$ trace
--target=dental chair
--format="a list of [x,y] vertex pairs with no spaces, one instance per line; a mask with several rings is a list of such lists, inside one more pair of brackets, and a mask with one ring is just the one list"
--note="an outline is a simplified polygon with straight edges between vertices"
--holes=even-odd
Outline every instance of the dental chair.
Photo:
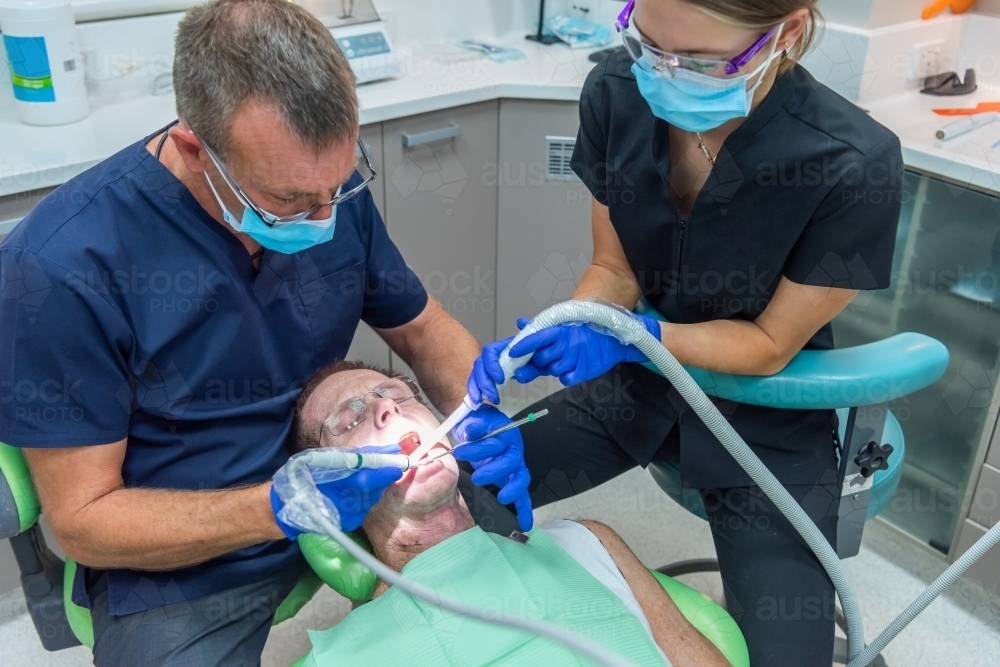
[[[71,594],[76,564],[71,558],[61,559],[48,547],[39,523],[40,505],[23,453],[19,449],[0,443],[0,539],[9,538],[21,572],[21,581],[29,612],[44,648],[53,651],[80,645],[93,647],[94,640],[92,620],[89,610],[72,603]],[[313,596],[324,582],[356,605],[370,600],[377,584],[377,577],[326,535],[304,534],[298,538],[299,546],[314,572],[300,581],[277,609],[273,626],[293,617]],[[745,642],[736,623],[723,608],[699,592],[664,574],[653,571],[653,575],[692,624],[715,644],[734,667],[749,667],[749,657]],[[350,535],[359,544],[369,550],[373,550],[362,533]],[[304,656],[294,663],[299,666]]]
[[[726,400],[787,409],[837,409],[839,418],[840,467],[839,479],[843,481],[839,507],[837,550],[842,559],[858,554],[865,522],[875,517],[887,505],[900,482],[906,445],[898,422],[886,408],[888,402],[933,384],[946,372],[949,354],[940,342],[920,334],[905,333],[871,344],[837,350],[800,352],[781,373],[770,377],[733,376],[696,369],[687,369],[706,393]],[[81,644],[93,646],[93,630],[89,611],[73,604],[69,596],[76,566],[72,559],[61,560],[48,548],[37,521],[41,510],[22,451],[0,443],[0,539],[9,538],[22,574],[22,586],[30,613],[44,647],[51,651]],[[369,600],[375,589],[377,578],[326,535],[306,534],[299,537],[299,546],[315,573],[301,580],[275,613],[274,625],[292,617],[309,601],[323,582],[356,604]],[[651,572],[688,620],[719,649],[734,667],[750,667],[745,640],[733,618],[719,604],[673,578],[687,573],[718,571],[718,561],[705,559],[672,564]],[[707,518],[699,492],[683,486],[679,469],[671,464],[653,463],[649,470],[660,487],[684,508],[703,519]],[[846,643],[837,639],[835,661],[846,662]],[[638,311],[662,321],[663,317],[643,303]],[[360,544],[371,550],[362,534],[351,536]],[[843,615],[838,611],[838,623],[844,627]]]
[[[780,373],[765,377],[732,375],[691,368],[685,368],[707,395],[735,402],[785,409],[833,409],[837,411],[840,497],[838,503],[837,555],[842,559],[858,555],[865,523],[877,517],[888,504],[900,484],[905,456],[905,440],[900,424],[888,408],[888,402],[932,385],[945,374],[950,356],[943,343],[918,333],[902,333],[883,340],[850,348],[800,351]],[[699,490],[683,486],[681,469],[676,464],[655,462],[648,467],[653,478],[668,496],[694,515],[708,520]],[[717,559],[697,559],[673,563],[657,569],[659,573],[672,577],[701,572],[719,572]],[[834,662],[847,664],[847,642],[839,637],[835,640]],[[660,321],[667,320],[643,299],[635,311]],[[838,603],[836,624],[846,632],[846,621]],[[883,667],[885,662],[880,655],[871,665]],[[657,367],[647,363],[647,367],[658,373]]]

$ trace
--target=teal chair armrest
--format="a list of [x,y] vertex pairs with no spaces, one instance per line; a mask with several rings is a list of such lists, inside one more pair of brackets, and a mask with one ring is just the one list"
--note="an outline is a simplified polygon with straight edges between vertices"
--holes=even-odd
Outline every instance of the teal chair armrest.
[[[719,398],[753,405],[790,409],[837,409],[881,404],[925,388],[940,379],[947,369],[949,354],[943,343],[922,334],[907,332],[880,341],[854,347],[830,350],[804,350],[798,353],[782,371],[772,376],[741,376],[695,368],[685,368],[706,393]],[[654,319],[666,321],[659,313],[642,301],[635,311]]]

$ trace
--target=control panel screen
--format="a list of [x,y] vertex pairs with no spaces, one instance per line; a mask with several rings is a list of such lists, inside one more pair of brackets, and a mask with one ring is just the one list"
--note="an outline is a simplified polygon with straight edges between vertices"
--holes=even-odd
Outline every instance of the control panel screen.
[[338,45],[347,58],[357,58],[390,53],[390,48],[382,32],[374,32],[360,35],[338,37],[336,41]]

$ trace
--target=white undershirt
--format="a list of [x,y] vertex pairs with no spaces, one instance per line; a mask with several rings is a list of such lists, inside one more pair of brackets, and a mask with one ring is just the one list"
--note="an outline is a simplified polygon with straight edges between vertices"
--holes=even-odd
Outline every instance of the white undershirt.
[[[565,551],[587,571],[616,595],[630,612],[635,615],[652,638],[653,636],[650,624],[634,594],[610,555],[598,538],[585,526],[572,520],[554,520],[540,527],[555,543]],[[656,643],[654,638],[654,644],[668,665],[672,664]]]

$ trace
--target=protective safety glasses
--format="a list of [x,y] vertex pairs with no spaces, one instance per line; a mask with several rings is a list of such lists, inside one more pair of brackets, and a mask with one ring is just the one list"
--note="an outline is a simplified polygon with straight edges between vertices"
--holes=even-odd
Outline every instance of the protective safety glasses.
[[415,382],[411,378],[403,376],[387,380],[368,392],[345,400],[336,407],[323,422],[320,431],[320,447],[331,446],[333,439],[349,431],[364,422],[369,416],[369,397],[374,396],[378,398],[392,400],[398,405],[411,401],[419,394],[419,390]]
[[223,178],[243,205],[257,214],[266,225],[271,226],[289,224],[303,221],[320,209],[329,206],[335,206],[355,196],[370,184],[376,178],[376,172],[363,143],[360,139],[357,144],[359,156],[364,160],[364,168],[368,173],[364,181],[347,192],[343,192],[339,188],[335,197],[325,204],[313,204],[309,209],[299,213],[281,216],[270,213],[257,204],[253,200],[239,185],[228,171],[214,151],[202,140],[203,146]]
[[629,30],[629,20],[634,8],[635,0],[629,0],[616,21],[616,28],[621,35],[626,49],[634,60],[643,60],[656,71],[672,73],[674,69],[684,69],[708,76],[723,79],[739,75],[742,68],[769,43],[782,26],[776,26],[770,29],[749,48],[729,61],[694,58],[667,52],[657,48],[643,41]]

